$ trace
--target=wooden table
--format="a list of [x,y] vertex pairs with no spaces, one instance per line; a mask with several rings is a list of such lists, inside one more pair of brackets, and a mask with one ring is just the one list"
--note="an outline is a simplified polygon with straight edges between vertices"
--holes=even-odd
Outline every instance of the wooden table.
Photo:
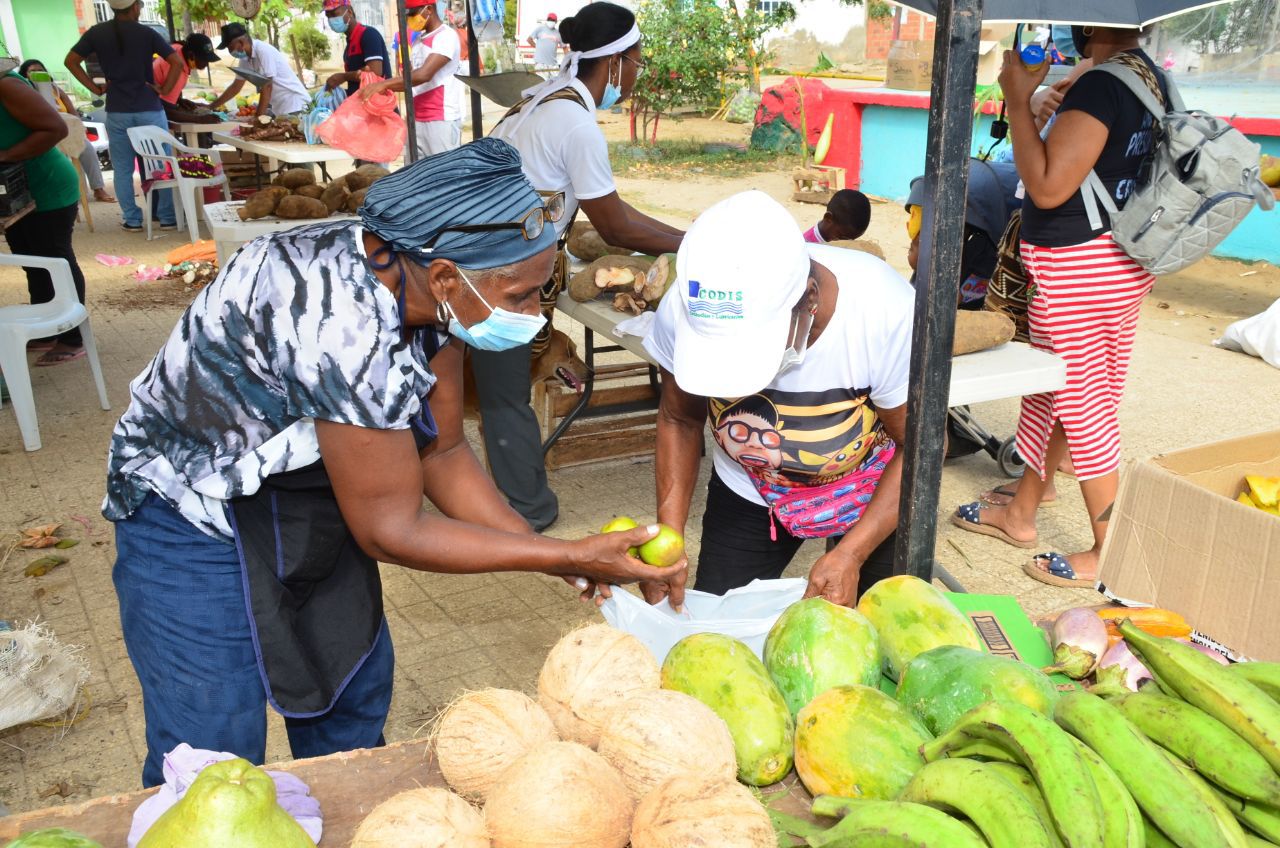
[[[381,749],[367,749],[267,766],[271,769],[291,773],[307,783],[313,797],[319,800],[325,825],[320,848],[347,848],[359,824],[375,806],[398,793],[412,788],[445,786],[426,738],[390,744]],[[65,827],[97,840],[106,848],[124,848],[134,810],[154,789],[97,798],[81,803],[55,807],[0,818],[0,844],[16,837],[21,833],[48,827]],[[793,772],[780,784],[764,789],[764,794],[773,808],[798,816],[806,816],[810,799]]]
[[35,203],[33,202],[11,215],[6,217],[0,218],[0,233],[2,233],[15,223],[35,210]]
[[253,155],[259,159],[266,158],[268,162],[268,171],[274,171],[282,164],[319,164],[325,179],[330,179],[325,165],[330,162],[352,160],[352,156],[344,151],[325,145],[310,145],[303,142],[285,142],[259,141],[244,139],[227,131],[223,130],[213,132],[213,138],[216,143],[226,144]]

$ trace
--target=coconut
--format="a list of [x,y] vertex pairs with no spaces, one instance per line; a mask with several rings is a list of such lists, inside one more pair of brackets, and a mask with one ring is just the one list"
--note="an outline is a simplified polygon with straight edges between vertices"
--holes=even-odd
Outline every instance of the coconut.
[[622,848],[628,844],[634,805],[620,774],[600,756],[583,745],[571,742],[550,742],[538,746],[507,769],[491,790],[485,806],[485,817],[493,848]]
[[482,815],[462,798],[442,788],[419,788],[399,793],[379,805],[360,823],[349,848],[491,848]]
[[467,798],[483,803],[492,785],[506,768],[539,744],[558,740],[554,726],[541,706],[521,692],[499,689],[488,689],[463,695],[445,710],[435,727],[435,749],[441,771],[449,786]]
[[550,651],[539,676],[538,690],[540,703],[551,718],[561,738],[596,748],[602,728],[611,711],[631,694],[639,691],[657,689],[660,682],[659,668],[652,654],[638,639],[603,623],[580,628],[563,637]]
[[693,848],[697,846],[722,845],[737,848],[774,848],[778,843],[768,813],[748,789],[734,780],[687,774],[671,778],[646,796],[637,807],[631,834],[631,848]]
[[677,775],[691,773],[731,781],[736,778],[737,768],[734,744],[726,724],[715,712],[698,700],[681,692],[660,689],[636,692],[613,710],[602,730],[598,748],[600,755],[618,770],[635,800],[640,800],[660,784]]

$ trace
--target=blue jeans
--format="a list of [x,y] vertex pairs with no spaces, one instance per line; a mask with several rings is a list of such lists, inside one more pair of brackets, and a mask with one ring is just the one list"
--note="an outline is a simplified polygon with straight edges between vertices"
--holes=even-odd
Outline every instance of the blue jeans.
[[[197,748],[231,752],[260,765],[265,760],[267,694],[254,650],[236,546],[209,538],[153,493],[130,518],[116,524],[117,559],[113,573],[125,643],[142,688],[148,750],[142,774],[144,788],[163,783],[162,757],[183,741]],[[383,729],[391,701],[395,656],[385,618],[374,649],[328,713],[311,719],[285,719],[292,756],[302,758],[383,745]]]
[[[121,209],[124,223],[135,226],[142,226],[142,212],[135,199],[133,177],[136,167],[136,153],[126,131],[132,127],[155,126],[168,131],[168,120],[163,109],[151,112],[107,112],[105,123],[108,135],[109,149],[114,175],[115,190]],[[158,190],[153,196],[155,211],[161,224],[172,225],[176,222],[172,193],[170,189]]]

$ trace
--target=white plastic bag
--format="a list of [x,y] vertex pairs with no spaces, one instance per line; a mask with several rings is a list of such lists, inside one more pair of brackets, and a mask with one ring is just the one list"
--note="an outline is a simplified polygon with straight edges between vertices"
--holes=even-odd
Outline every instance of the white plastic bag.
[[1227,327],[1222,338],[1216,340],[1215,345],[1224,349],[1242,352],[1261,358],[1274,367],[1280,368],[1280,298],[1263,313],[1237,321]]
[[713,632],[733,637],[747,644],[758,657],[762,657],[765,638],[775,621],[788,606],[802,599],[807,583],[804,578],[789,578],[772,580],[756,580],[744,587],[732,590],[722,596],[691,590],[686,593],[683,613],[677,614],[666,600],[651,606],[641,598],[615,587],[611,598],[604,602],[601,611],[610,625],[636,637],[649,648],[660,665],[672,647],[683,638],[696,633]]

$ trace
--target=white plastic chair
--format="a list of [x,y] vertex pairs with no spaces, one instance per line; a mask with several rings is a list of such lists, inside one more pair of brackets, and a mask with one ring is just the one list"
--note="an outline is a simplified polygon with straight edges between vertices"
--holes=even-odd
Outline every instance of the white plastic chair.
[[128,136],[134,149],[143,162],[144,182],[149,174],[164,171],[167,164],[174,178],[150,181],[149,191],[143,190],[143,215],[148,241],[152,238],[151,196],[156,190],[172,188],[176,193],[174,204],[178,227],[188,226],[192,243],[200,241],[196,197],[198,191],[202,200],[204,187],[221,185],[225,200],[229,201],[231,197],[226,175],[222,172],[211,178],[192,178],[181,175],[177,153],[192,156],[208,156],[220,169],[222,164],[219,152],[215,150],[195,148],[184,145],[164,129],[152,126],[128,128]]
[[54,299],[46,303],[0,307],[0,373],[5,379],[26,451],[40,450],[41,444],[27,359],[26,345],[29,341],[50,337],[80,326],[84,345],[102,409],[110,410],[95,342],[86,307],[79,302],[68,264],[65,259],[0,254],[0,266],[46,268],[51,276],[55,292]]

